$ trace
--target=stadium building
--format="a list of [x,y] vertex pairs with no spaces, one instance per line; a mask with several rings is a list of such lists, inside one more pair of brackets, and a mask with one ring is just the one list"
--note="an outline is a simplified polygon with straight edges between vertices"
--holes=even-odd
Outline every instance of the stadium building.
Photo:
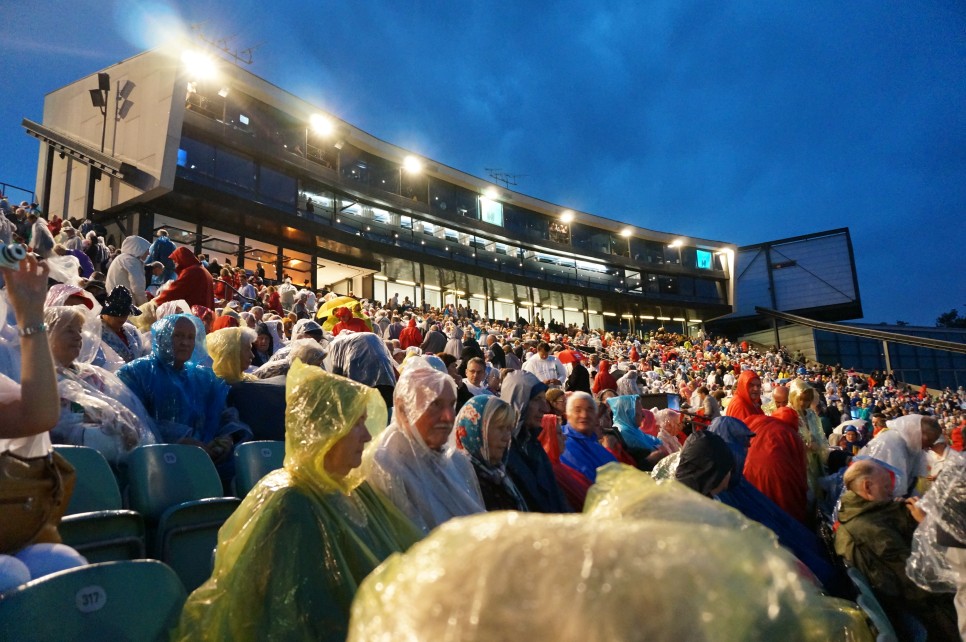
[[149,239],[160,228],[197,252],[253,270],[260,262],[270,279],[287,273],[294,281],[384,302],[396,294],[418,305],[464,304],[496,319],[541,318],[571,324],[637,331],[663,325],[678,330],[735,312],[735,245],[640,228],[532,198],[382,141],[233,64],[198,53],[159,50],[147,51],[46,95],[42,124],[24,120],[26,131],[41,142],[36,188],[43,211],[77,219],[89,216],[107,228],[110,243],[134,233]]

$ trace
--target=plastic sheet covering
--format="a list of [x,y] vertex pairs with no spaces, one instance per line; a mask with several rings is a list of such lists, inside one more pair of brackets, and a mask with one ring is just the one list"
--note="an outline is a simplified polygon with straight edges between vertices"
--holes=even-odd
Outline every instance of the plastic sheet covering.
[[168,316],[179,314],[192,314],[190,305],[183,299],[177,299],[179,300],[167,301],[157,306],[155,312],[156,320],[160,320]]
[[867,456],[890,465],[896,474],[893,496],[898,498],[906,494],[913,478],[925,474],[926,462],[922,447],[922,432],[921,427],[922,415],[912,414],[887,421],[888,430],[881,432],[859,451],[859,456]]
[[393,422],[377,442],[373,456],[373,468],[369,481],[425,532],[453,517],[485,511],[476,474],[470,461],[464,453],[447,444],[440,450],[432,450],[424,441],[415,424],[447,389],[455,401],[457,387],[450,377],[439,372],[418,357],[413,357],[403,372],[394,390],[394,407]]
[[217,376],[228,383],[236,383],[240,381],[256,379],[253,375],[246,374],[241,366],[241,356],[243,350],[251,354],[251,347],[257,336],[256,332],[252,329],[239,327],[221,329],[207,336],[206,343],[208,353],[212,360],[212,368]]
[[373,387],[381,385],[394,386],[396,381],[394,362],[382,338],[370,332],[364,333],[350,333],[341,333],[330,342],[325,360],[325,368],[330,372]]
[[656,464],[650,473],[653,479],[659,481],[674,480],[678,464],[680,460],[680,450],[663,458]]
[[[682,528],[682,523],[661,519],[601,520],[582,515],[544,515],[532,513],[496,512],[450,521],[405,554],[392,556],[364,581],[354,600],[348,640],[358,642],[429,640],[440,641],[549,640],[589,642],[623,640],[749,640],[816,641],[873,639],[861,614],[851,603],[822,597],[796,574],[793,558],[751,533],[704,524]],[[722,510],[714,502],[700,498],[702,514]]]
[[325,455],[347,434],[365,412],[365,425],[374,437],[385,427],[386,407],[377,391],[296,361],[287,379],[286,452],[283,468],[264,477],[220,530],[212,577],[189,597],[173,640],[343,640],[346,634],[350,604],[359,582],[389,554],[404,550],[419,538],[419,532],[390,504],[363,481],[366,464],[345,478],[334,477],[324,468]]
[[[74,363],[91,363],[97,356],[101,343],[102,326],[99,314],[102,306],[94,300],[92,295],[81,289],[74,286],[60,284],[51,288],[45,301],[45,310],[56,308],[66,310],[75,310],[81,312],[85,318],[82,331],[82,348]],[[70,306],[66,305],[67,300],[74,295],[82,296],[91,302],[92,308],[80,304]],[[55,321],[47,320],[47,324],[50,325]],[[45,320],[47,315],[45,311]]]
[[907,576],[922,588],[934,592],[956,592],[958,572],[950,566],[945,557],[947,547],[939,543],[940,528],[947,535],[961,543],[966,543],[966,455],[950,450],[944,470],[917,505],[927,514],[926,519],[918,526],[913,539],[912,552],[906,563]]
[[308,365],[323,367],[325,355],[325,351],[316,340],[307,338],[293,340],[289,345],[283,348],[284,354],[275,353],[269,361],[255,370],[254,374],[257,379],[264,379],[287,374],[293,362],[297,359]]
[[61,402],[61,414],[58,422],[51,432],[53,442],[91,447],[97,450],[109,461],[116,464],[122,462],[130,451],[139,446],[157,443],[152,421],[140,400],[116,375],[102,368],[85,364],[80,364],[72,368],[57,366],[58,389]]
[[79,285],[81,278],[79,275],[80,263],[76,257],[69,255],[60,256],[52,255],[45,259],[50,269],[49,278],[58,282],[71,285]]

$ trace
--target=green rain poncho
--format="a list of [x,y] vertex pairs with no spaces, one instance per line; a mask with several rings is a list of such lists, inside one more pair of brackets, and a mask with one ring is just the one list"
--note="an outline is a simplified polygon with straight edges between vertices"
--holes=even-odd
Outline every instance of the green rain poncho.
[[268,475],[253,489],[220,531],[213,576],[189,596],[174,640],[342,640],[346,636],[350,605],[359,583],[388,555],[405,550],[421,536],[418,530],[386,500],[364,482],[370,457],[368,448],[362,466],[341,479],[329,474],[322,463],[333,445],[348,434],[363,413],[367,413],[366,426],[374,436],[386,426],[387,410],[378,391],[295,361],[287,377],[286,446],[284,468]]

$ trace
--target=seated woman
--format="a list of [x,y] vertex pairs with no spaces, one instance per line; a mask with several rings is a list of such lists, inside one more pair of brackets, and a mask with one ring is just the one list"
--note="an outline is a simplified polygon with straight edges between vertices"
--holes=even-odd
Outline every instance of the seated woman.
[[248,328],[234,327],[216,331],[209,335],[206,340],[208,353],[212,360],[212,369],[217,376],[229,384],[256,379],[245,371],[252,365],[253,357],[252,346],[258,336],[255,331]]
[[213,576],[188,598],[174,640],[216,639],[345,640],[350,608],[358,584],[388,555],[404,551],[421,537],[419,531],[388,501],[367,483],[369,455],[364,446],[386,426],[386,407],[377,391],[296,361],[289,372],[287,385],[286,448],[284,468],[267,475],[249,494],[220,531]]
[[654,416],[658,430],[657,436],[660,440],[662,444],[661,448],[665,455],[668,455],[680,451],[682,446],[681,436],[683,429],[681,412],[666,408],[658,411]]
[[255,329],[257,333],[257,337],[252,347],[253,356],[252,365],[259,367],[268,362],[273,354],[280,346],[275,346],[275,340],[267,324],[261,322],[256,324]]
[[665,455],[661,450],[662,442],[656,437],[646,434],[639,428],[643,417],[644,409],[638,395],[622,395],[606,400],[613,413],[613,423],[618,429],[629,452],[636,462],[637,467],[643,470],[649,470]]
[[233,471],[232,453],[235,444],[251,437],[251,430],[238,422],[223,419],[229,387],[213,371],[200,365],[209,358],[205,350],[205,334],[201,320],[190,314],[173,314],[165,317],[152,326],[153,348],[151,355],[140,358],[122,367],[116,375],[134,392],[144,405],[149,416],[155,420],[159,438],[166,443],[180,443],[199,446],[205,449],[218,468],[223,480],[229,479]]
[[[19,385],[4,375],[0,375],[0,455],[28,461],[35,458],[45,458],[52,452],[49,432],[58,419],[58,394],[55,371],[45,335],[43,304],[49,268],[29,254],[18,264],[19,270],[0,269],[0,274],[5,284],[6,297],[0,296],[0,318],[6,319],[5,298],[9,300],[16,320],[22,361],[17,373],[21,381]],[[53,542],[56,538],[37,537],[25,542],[3,528],[11,523],[0,520],[0,594],[40,576],[86,564],[86,560],[70,547]],[[70,497],[65,495],[56,509],[62,514]],[[44,502],[33,502],[29,505],[43,511]],[[37,517],[36,513],[23,512],[23,519]],[[49,529],[42,529],[42,534],[47,535]]]
[[467,454],[475,469],[485,507],[488,511],[499,510],[527,510],[526,502],[506,472],[505,466],[509,455],[509,446],[517,418],[515,410],[508,403],[493,395],[477,395],[468,400],[457,415],[453,435],[456,447]]
[[102,324],[101,341],[115,352],[125,364],[144,355],[144,351],[140,335],[136,327],[128,322],[129,316],[141,316],[141,311],[133,305],[133,298],[129,290],[123,286],[115,286],[104,302],[104,306],[101,311],[101,320]]
[[583,508],[588,491],[593,483],[582,474],[561,461],[561,457],[566,450],[567,436],[564,432],[560,418],[554,414],[545,414],[542,420],[542,430],[539,436],[539,440],[551,463],[556,481],[568,503],[575,512],[580,512]]
[[87,446],[96,449],[111,463],[116,464],[122,461],[130,451],[141,445],[157,442],[148,414],[140,401],[117,376],[102,368],[78,361],[84,342],[83,330],[87,315],[78,306],[55,306],[45,309],[44,318],[48,331],[48,340],[56,368],[60,401],[60,418],[50,433],[53,443]]

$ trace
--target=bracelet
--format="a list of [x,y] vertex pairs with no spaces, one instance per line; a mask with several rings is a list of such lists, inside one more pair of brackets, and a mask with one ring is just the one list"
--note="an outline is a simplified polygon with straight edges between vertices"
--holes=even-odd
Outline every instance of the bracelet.
[[47,328],[46,323],[41,323],[39,324],[18,329],[18,332],[21,337],[29,336],[46,332]]

